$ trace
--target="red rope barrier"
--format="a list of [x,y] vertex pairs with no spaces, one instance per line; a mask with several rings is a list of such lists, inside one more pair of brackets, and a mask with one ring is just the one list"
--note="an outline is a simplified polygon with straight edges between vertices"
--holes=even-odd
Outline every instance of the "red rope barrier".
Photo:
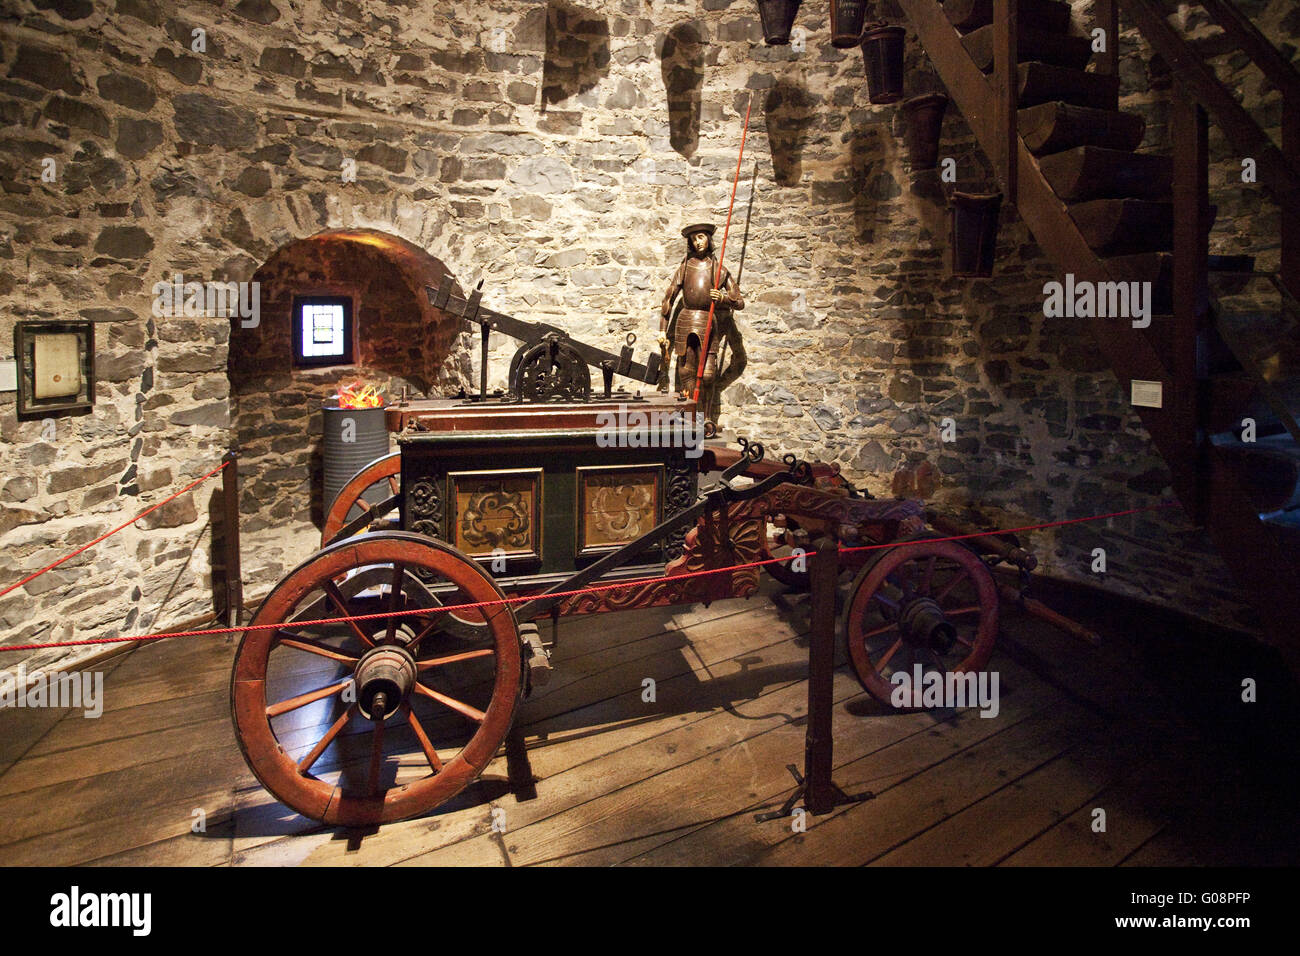
[[[162,633],[146,635],[0,647],[0,651],[35,650],[58,647],[68,647],[133,642],[145,642],[172,638],[242,633],[250,631],[280,629],[290,626],[321,625],[444,613],[529,602],[544,595],[532,594],[514,596],[474,603],[319,619]],[[569,597],[646,584],[664,580],[674,581],[725,573],[795,560],[800,555],[790,555],[719,568],[617,582],[546,594],[545,597]],[[1178,502],[1164,502],[1157,505],[1100,515],[1050,522],[1010,529],[1001,529],[935,538],[920,539],[926,542],[955,541],[993,535],[1010,534],[1125,516],[1175,506]],[[919,539],[907,539],[880,544],[837,549],[842,553],[889,549],[915,543]]]
[[[7,587],[0,591],[0,598],[82,553],[102,541],[144,517],[215,475],[228,465],[230,461],[223,461],[219,466],[162,501],[137,515],[133,518],[49,565]],[[55,644],[41,646],[61,646]]]

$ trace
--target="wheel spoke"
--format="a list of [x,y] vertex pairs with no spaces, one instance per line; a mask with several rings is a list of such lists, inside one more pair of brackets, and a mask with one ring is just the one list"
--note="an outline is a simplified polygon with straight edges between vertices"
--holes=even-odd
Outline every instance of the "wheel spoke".
[[879,589],[876,592],[872,594],[872,599],[879,601],[887,607],[896,612],[899,610],[899,604],[891,599],[886,597]]
[[416,662],[417,670],[424,670],[466,660],[496,655],[494,648],[481,649],[451,654]]
[[358,497],[354,503],[355,506],[361,509],[363,513],[369,513],[372,509],[372,504],[363,497]]
[[372,747],[370,759],[368,778],[368,795],[373,796],[378,795],[380,774],[383,763],[383,752],[384,720],[375,721],[372,737]]
[[960,643],[968,647],[974,648],[973,643],[958,633],[956,636],[956,640]]
[[408,721],[432,769],[436,773],[442,770],[442,762],[425,731],[408,702],[405,706]]
[[276,632],[279,645],[293,648],[348,664],[355,664],[358,658],[354,656],[345,654],[321,642],[282,629]]
[[881,673],[895,653],[903,646],[903,639],[900,637],[881,658],[876,667],[877,673]]
[[948,582],[939,593],[934,596],[935,601],[941,603],[944,598],[962,581],[969,577],[969,572],[964,568]]
[[[406,567],[399,562],[394,562],[389,611],[391,615],[395,615],[398,610],[399,599],[402,594],[402,582]],[[397,626],[397,616],[390,616],[385,636],[385,643],[393,643]]]
[[983,607],[977,604],[962,607],[950,610],[944,610],[945,616],[952,616],[976,613],[982,613]]
[[275,717],[330,696],[340,691],[351,683],[351,677],[344,680],[297,696],[266,707],[266,717]]
[[896,628],[897,622],[889,622],[882,626],[876,628],[862,635],[862,640],[866,641],[874,637],[887,632]]
[[357,710],[356,705],[352,704],[348,708],[328,730],[307,755],[298,763],[298,771],[305,775],[324,751],[341,731]]
[[399,493],[399,479],[395,476],[388,476],[387,480],[391,494],[395,495]]
[[432,689],[417,681],[413,687],[416,691],[471,719],[478,723],[482,723],[486,717],[485,713],[471,706]]
[[425,627],[410,643],[405,646],[408,652],[414,653],[415,649],[422,640],[436,630],[440,624],[439,619],[442,615],[441,614],[434,617],[430,624]]
[[937,555],[931,555],[927,563],[920,588],[919,593],[923,595],[928,595],[931,587],[937,559]]
[[[333,580],[326,579],[323,587],[341,616],[350,618],[352,615],[340,590]],[[367,647],[374,647],[374,641],[361,630],[355,621],[347,620],[347,624],[358,639]]]

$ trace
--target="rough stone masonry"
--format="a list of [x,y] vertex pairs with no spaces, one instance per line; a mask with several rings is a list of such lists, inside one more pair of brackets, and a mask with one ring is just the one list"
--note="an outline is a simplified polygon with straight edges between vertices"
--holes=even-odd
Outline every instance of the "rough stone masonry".
[[[371,230],[405,240],[442,262],[465,288],[484,277],[490,305],[543,319],[607,347],[631,331],[652,342],[655,299],[675,263],[682,223],[724,212],[745,103],[755,102],[749,154],[758,169],[744,273],[747,374],[728,391],[724,426],[801,454],[840,463],[850,478],[881,494],[897,468],[929,459],[940,472],[935,503],[1006,527],[1145,505],[1166,491],[1168,476],[1084,327],[1042,317],[1041,287],[1057,275],[1014,214],[1004,213],[994,280],[949,278],[945,203],[936,174],[909,170],[896,107],[868,105],[860,51],[829,46],[828,0],[807,0],[799,16],[807,48],[765,47],[751,0],[507,0],[389,4],[315,0],[168,3],[162,0],[7,0],[0,18],[0,339],[21,319],[89,319],[96,324],[97,401],[90,415],[17,422],[11,392],[0,398],[0,582],[7,583],[100,534],[212,467],[234,442],[248,443],[242,500],[248,593],[258,595],[313,548],[311,451],[319,405],[338,382],[330,375],[284,372],[258,394],[231,394],[231,368],[254,347],[226,317],[155,318],[148,290],[177,272],[201,282],[248,282],[281,248],[326,229]],[[207,484],[0,602],[0,639],[9,643],[142,633],[212,610],[214,484]],[[1108,550],[1107,587],[1240,624],[1243,608],[1223,566],[1177,510],[1034,536],[1047,572],[1088,581],[1091,548]],[[1275,209],[1231,180],[1235,159],[1214,139],[1215,249],[1274,256]],[[1124,105],[1148,115],[1148,149],[1164,149],[1168,91],[1151,90],[1150,54],[1130,34],[1123,37]],[[955,106],[945,118],[941,155],[956,158],[962,181],[980,187],[994,178]],[[1217,65],[1272,128],[1279,124],[1278,98],[1228,57]],[[1300,19],[1285,0],[1252,5],[1270,35],[1296,37]],[[908,36],[908,94],[942,88],[912,34]],[[467,384],[471,366],[462,340],[430,389]],[[939,423],[951,416],[958,440],[940,442]],[[390,374],[389,388],[415,382]]]

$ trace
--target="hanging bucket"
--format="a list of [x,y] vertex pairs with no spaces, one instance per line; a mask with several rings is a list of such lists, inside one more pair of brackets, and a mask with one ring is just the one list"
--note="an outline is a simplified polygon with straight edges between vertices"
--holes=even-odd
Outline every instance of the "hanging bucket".
[[801,0],[757,0],[764,37],[766,45],[782,45],[789,44],[791,31]]
[[848,48],[859,45],[861,41],[866,9],[866,0],[830,0],[831,41],[833,46],[839,48]]
[[913,171],[935,169],[937,162],[943,117],[949,100],[945,93],[933,92],[910,98],[902,103],[902,107],[906,116],[905,139]]
[[894,103],[902,97],[904,65],[904,39],[906,31],[903,27],[880,24],[866,31],[862,36],[861,43],[869,93],[869,101],[874,104]]
[[951,243],[953,259],[952,276],[977,277],[991,277],[995,255],[999,215],[1002,198],[1002,193],[977,194],[954,191],[951,197]]

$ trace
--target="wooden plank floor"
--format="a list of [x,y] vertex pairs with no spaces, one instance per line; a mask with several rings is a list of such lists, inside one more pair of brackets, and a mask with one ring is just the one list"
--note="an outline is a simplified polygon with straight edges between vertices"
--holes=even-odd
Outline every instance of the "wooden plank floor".
[[[261,789],[243,763],[231,731],[227,697],[233,642],[203,638],[148,644],[106,665],[104,716],[9,709],[0,714],[0,864],[197,865],[1044,865],[1295,864],[1299,843],[1290,752],[1277,746],[1282,710],[1239,703],[1243,675],[1273,689],[1279,680],[1240,656],[1197,661],[1193,644],[1168,651],[1182,668],[1170,682],[1167,664],[1151,658],[1149,621],[1107,621],[1103,649],[1088,648],[1009,607],[992,667],[1000,673],[1001,713],[896,713],[866,697],[844,665],[834,678],[835,780],[845,791],[875,796],[807,821],[800,833],[786,819],[756,824],[753,813],[779,806],[793,786],[785,765],[802,762],[806,712],[807,598],[787,594],[770,580],[752,600],[571,619],[562,624],[553,682],[523,706],[519,718],[536,796],[512,792],[504,755],[453,802],[426,816],[366,832],[322,827],[285,809]],[[656,701],[642,701],[642,681],[656,680]],[[1097,810],[1105,811],[1105,832],[1096,829]],[[192,832],[200,810],[206,830]]]

